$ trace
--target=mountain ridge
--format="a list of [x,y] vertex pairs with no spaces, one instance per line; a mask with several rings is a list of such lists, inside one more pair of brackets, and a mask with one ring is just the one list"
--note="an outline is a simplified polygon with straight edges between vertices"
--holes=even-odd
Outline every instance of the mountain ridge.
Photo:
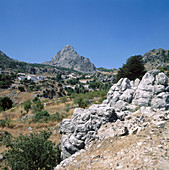
[[157,69],[161,67],[165,67],[169,65],[169,51],[167,48],[166,50],[162,48],[158,48],[160,49],[154,49],[149,51],[144,54],[143,59],[144,65],[147,71],[148,70]]

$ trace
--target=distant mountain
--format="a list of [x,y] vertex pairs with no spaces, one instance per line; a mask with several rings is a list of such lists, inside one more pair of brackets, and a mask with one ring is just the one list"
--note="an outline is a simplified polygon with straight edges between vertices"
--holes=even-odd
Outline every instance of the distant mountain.
[[4,53],[1,51],[0,52],[0,68],[3,70],[15,70],[22,71],[27,70],[27,63],[23,62],[20,62],[9,57]]
[[66,68],[58,67],[55,66],[42,64],[21,62],[13,59],[9,57],[4,53],[1,50],[0,53],[0,67],[1,71],[5,71],[16,72],[14,73],[18,72],[34,74],[38,75],[49,74],[55,75],[59,73],[60,74],[68,74],[73,72],[76,73],[78,72],[74,70]]
[[157,69],[157,68],[169,66],[169,52],[168,48],[167,50],[165,50],[161,48],[157,49],[155,49],[151,50],[144,54],[146,55],[143,56],[143,60],[145,65],[146,70],[148,70]]
[[79,55],[74,49],[71,45],[67,45],[53,57],[51,61],[47,62],[44,62],[44,64],[47,64],[55,66],[67,68],[76,70],[77,71],[85,73],[92,73],[96,72],[96,67],[91,63],[89,59]]

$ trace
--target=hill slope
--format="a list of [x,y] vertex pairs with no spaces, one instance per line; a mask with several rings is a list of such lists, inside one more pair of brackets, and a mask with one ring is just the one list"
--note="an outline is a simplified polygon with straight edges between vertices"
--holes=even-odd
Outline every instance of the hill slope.
[[155,49],[151,50],[146,53],[145,54],[143,57],[143,62],[144,60],[146,70],[150,70],[155,69],[159,67],[164,67],[168,65],[169,65],[169,50],[165,50],[161,48],[157,49]]
[[89,59],[79,55],[76,51],[74,51],[73,47],[71,45],[67,45],[53,57],[51,61],[47,62],[44,62],[44,64],[55,65],[53,66],[63,67],[76,70],[82,72],[87,73],[91,73],[96,72],[96,67],[91,63]]

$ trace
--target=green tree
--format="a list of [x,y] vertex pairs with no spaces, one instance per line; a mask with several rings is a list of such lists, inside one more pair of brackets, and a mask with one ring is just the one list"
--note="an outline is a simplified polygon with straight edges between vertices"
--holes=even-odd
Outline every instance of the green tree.
[[2,97],[4,98],[0,98],[0,111],[4,110],[4,112],[7,108],[8,109],[12,108],[12,104],[13,104],[12,100],[8,97]]
[[46,110],[42,110],[44,111],[38,112],[35,116],[35,121],[43,120],[44,121],[48,120],[49,116],[50,116],[48,112]]
[[77,97],[79,98],[75,99],[75,103],[78,104],[79,107],[83,108],[87,107],[87,101],[82,98],[83,97]]
[[31,108],[31,104],[32,104],[30,100],[28,100],[23,103],[24,104],[24,108],[27,113],[28,113]]
[[61,79],[62,81],[61,74],[57,74],[56,76],[56,80],[58,83]]
[[126,63],[127,64],[124,64],[122,68],[119,69],[117,76],[117,81],[122,78],[125,78],[126,77],[131,80],[135,80],[137,78],[141,79],[142,77],[145,73],[144,62],[143,64],[142,56],[140,55],[135,55],[137,56],[133,56],[128,59]]
[[59,152],[56,147],[54,143],[47,139],[51,136],[51,132],[47,131],[42,131],[39,133],[34,133],[36,132],[31,133],[28,135],[22,135],[22,134],[18,137],[7,138],[5,142],[6,147],[9,148],[5,155],[6,159],[6,162],[7,166],[11,167],[11,169],[16,170],[24,169],[25,170],[30,170],[47,169],[51,170],[58,164],[59,160]]
[[33,103],[31,110],[32,108],[33,112],[38,113],[36,112],[41,112],[44,108],[44,107],[43,103],[39,100],[40,99],[36,97],[36,98],[33,99],[34,105]]
[[21,92],[25,91],[24,87],[23,86],[19,86],[18,88],[20,91]]

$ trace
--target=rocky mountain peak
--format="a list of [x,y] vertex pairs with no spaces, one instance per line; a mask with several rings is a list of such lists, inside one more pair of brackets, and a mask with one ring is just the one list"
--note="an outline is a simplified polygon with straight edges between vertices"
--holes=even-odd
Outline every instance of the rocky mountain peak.
[[62,50],[61,52],[65,52],[70,51],[70,52],[74,51],[74,48],[70,45],[66,45]]
[[46,64],[47,64],[59,67],[63,67],[76,70],[81,72],[88,73],[92,73],[96,72],[96,67],[91,63],[89,59],[79,55],[74,49],[71,45],[67,45],[53,57],[51,61],[43,63]]

